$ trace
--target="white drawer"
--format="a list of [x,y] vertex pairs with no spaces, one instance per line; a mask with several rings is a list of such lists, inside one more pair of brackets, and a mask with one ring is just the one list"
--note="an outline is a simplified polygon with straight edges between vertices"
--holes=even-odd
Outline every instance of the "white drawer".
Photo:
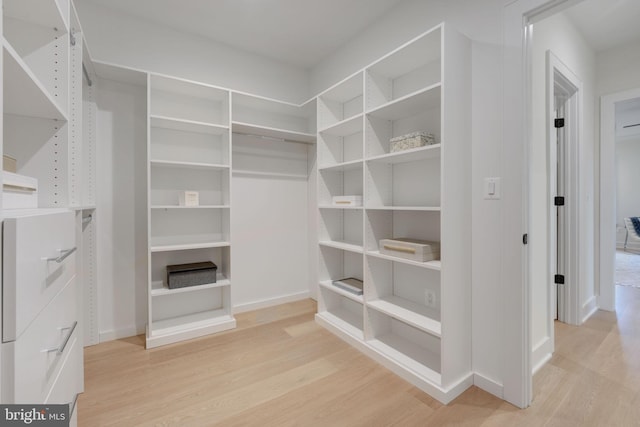
[[82,366],[81,359],[82,355],[81,351],[77,351],[82,347],[78,339],[74,338],[73,342],[69,344],[70,351],[59,372],[47,397],[44,402],[46,404],[70,404],[69,414],[73,414],[77,401],[79,390],[79,380],[78,371]]
[[56,381],[60,376],[66,360],[75,367],[72,375],[79,380],[78,369],[82,368],[82,347],[76,342],[80,329],[74,327],[78,318],[77,311],[77,285],[74,277],[40,314],[25,332],[14,342],[4,344],[3,361],[4,368],[3,391],[5,401],[13,403],[45,403]]
[[73,211],[61,212],[4,219],[3,243],[3,342],[13,341],[23,333],[29,325],[76,272],[75,252],[63,252],[75,249],[75,220]]

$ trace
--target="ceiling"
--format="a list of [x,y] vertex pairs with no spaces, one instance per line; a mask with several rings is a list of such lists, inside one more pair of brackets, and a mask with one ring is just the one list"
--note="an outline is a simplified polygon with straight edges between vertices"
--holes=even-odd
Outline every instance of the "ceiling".
[[238,49],[258,54],[302,68],[311,68],[379,18],[402,0],[118,0],[80,0],[105,6],[130,15],[184,32],[195,34],[226,44]]
[[594,50],[598,52],[612,48],[621,44],[636,40],[640,41],[640,0],[584,0],[566,11],[568,16]]

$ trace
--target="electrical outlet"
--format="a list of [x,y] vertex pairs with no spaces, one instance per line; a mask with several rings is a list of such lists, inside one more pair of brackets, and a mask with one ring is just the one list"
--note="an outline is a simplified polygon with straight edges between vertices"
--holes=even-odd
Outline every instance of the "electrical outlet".
[[425,304],[427,307],[436,309],[437,307],[437,302],[436,293],[433,291],[429,290],[425,290]]

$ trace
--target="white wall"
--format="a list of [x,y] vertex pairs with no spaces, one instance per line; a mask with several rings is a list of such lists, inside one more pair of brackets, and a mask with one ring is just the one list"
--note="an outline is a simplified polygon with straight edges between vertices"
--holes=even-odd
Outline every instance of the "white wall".
[[443,21],[467,35],[473,40],[472,61],[472,233],[469,240],[472,247],[472,279],[473,369],[485,388],[497,394],[501,393],[505,360],[508,356],[504,350],[503,287],[511,285],[502,282],[503,261],[501,254],[503,202],[483,199],[483,177],[501,177],[503,161],[501,157],[502,145],[502,68],[503,53],[502,44],[502,28],[503,0],[460,0],[453,2],[430,0],[404,0],[390,12],[312,70],[311,75],[312,92],[317,93],[367,65],[386,53]]
[[[616,142],[616,164],[617,174],[616,197],[616,223],[624,227],[624,217],[640,216],[640,200],[637,189],[640,181],[640,169],[638,165],[640,162],[640,137],[621,140]],[[623,247],[625,236],[625,231],[620,231],[617,236],[617,247]]]
[[533,31],[533,50],[532,93],[533,97],[531,159],[532,184],[531,191],[531,244],[532,330],[532,343],[534,350],[534,367],[546,356],[544,346],[551,352],[553,320],[548,308],[549,294],[553,288],[548,279],[548,220],[550,200],[556,194],[549,194],[547,178],[549,174],[548,154],[546,126],[547,114],[546,51],[550,50],[574,73],[583,84],[582,102],[580,106],[583,112],[583,124],[579,152],[580,177],[579,182],[580,204],[580,277],[571,280],[580,286],[580,306],[592,302],[595,294],[593,265],[594,249],[594,184],[593,177],[594,171],[595,71],[595,53],[564,14],[557,14],[535,24]]
[[635,41],[598,53],[596,57],[597,94],[601,96],[607,94],[640,87],[640,54],[640,41]]
[[143,70],[166,74],[246,92],[293,102],[301,102],[309,98],[308,72],[301,69],[250,53],[240,51],[223,44],[201,37],[190,35],[132,17],[102,6],[82,1],[77,4],[78,13],[81,21],[92,59]]
[[96,96],[98,112],[96,129],[97,149],[97,226],[99,326],[100,341],[136,335],[144,332],[147,312],[147,247],[146,234],[147,224],[146,201],[146,88],[113,82],[98,78]]
[[233,168],[231,233],[232,299],[235,313],[308,297],[310,276],[309,269],[308,236],[309,224],[308,219],[307,144],[284,142],[234,134]]

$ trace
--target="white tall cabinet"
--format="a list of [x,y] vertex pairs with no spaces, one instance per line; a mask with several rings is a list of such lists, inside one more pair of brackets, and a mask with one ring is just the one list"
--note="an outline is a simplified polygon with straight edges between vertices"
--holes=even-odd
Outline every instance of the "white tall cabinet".
[[[441,24],[397,49],[318,96],[318,131],[319,279],[319,307],[316,319],[322,325],[442,402],[449,402],[472,384],[471,356],[470,197],[470,41],[445,24]],[[381,254],[379,244],[381,239],[403,237],[441,242],[441,260],[417,262]],[[420,131],[434,134],[437,144],[391,153],[389,139]],[[352,276],[364,281],[364,295],[356,295],[334,286],[331,281]],[[363,195],[363,206],[340,207],[332,203],[333,196]]]
[[[231,154],[230,99],[229,91],[172,78],[150,74],[148,81],[148,111],[149,117],[148,140],[149,274],[150,278],[147,335],[147,348],[154,347],[236,327],[231,308],[230,212],[231,208]],[[217,280],[213,283],[176,289],[168,289],[166,270],[167,265],[192,263],[210,261],[217,265]],[[180,195],[186,191],[198,191],[200,203],[196,206],[179,205]]]
[[[2,403],[69,403],[73,425],[76,417],[75,404],[78,395],[83,389],[84,304],[83,289],[94,277],[90,264],[95,260],[95,241],[89,236],[93,229],[90,223],[95,212],[94,185],[92,166],[95,162],[91,142],[83,137],[83,91],[83,67],[84,41],[75,9],[69,0],[4,0],[2,15],[2,142],[0,146],[2,153],[15,159],[16,174],[3,172],[2,238],[2,341],[0,354]],[[27,200],[31,201],[25,210],[18,207]]]

